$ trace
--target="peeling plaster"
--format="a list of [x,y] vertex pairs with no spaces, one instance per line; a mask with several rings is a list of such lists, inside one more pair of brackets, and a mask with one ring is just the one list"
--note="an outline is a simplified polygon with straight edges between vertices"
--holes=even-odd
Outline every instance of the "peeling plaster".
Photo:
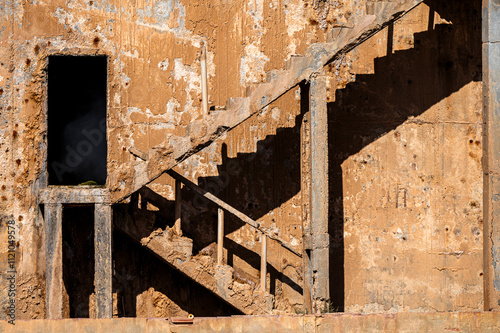
[[259,47],[253,44],[245,46],[245,56],[243,56],[241,60],[240,71],[240,84],[245,87],[245,84],[262,82],[266,75],[264,69],[265,64],[270,60],[265,54],[259,50]]

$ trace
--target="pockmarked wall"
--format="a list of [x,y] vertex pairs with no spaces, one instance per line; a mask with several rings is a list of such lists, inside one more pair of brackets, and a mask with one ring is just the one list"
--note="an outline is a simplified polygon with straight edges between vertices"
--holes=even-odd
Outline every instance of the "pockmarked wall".
[[[132,146],[144,151],[154,147],[162,147],[172,134],[186,136],[186,125],[193,120],[202,118],[199,56],[201,43],[205,42],[208,50],[209,96],[211,106],[223,106],[228,98],[245,96],[249,84],[265,81],[265,71],[284,66],[286,59],[305,50],[310,43],[325,40],[325,33],[317,27],[318,12],[311,4],[301,1],[226,1],[203,3],[168,0],[136,2],[96,1],[3,1],[0,5],[0,107],[1,190],[0,203],[2,217],[2,264],[6,264],[8,251],[7,223],[15,221],[17,318],[40,318],[45,316],[44,265],[44,241],[41,213],[37,198],[38,189],[46,173],[46,102],[47,58],[51,55],[108,55],[108,113],[107,117],[108,159],[108,186],[112,192],[126,189],[129,172],[135,158],[127,150]],[[171,187],[160,182],[153,186],[161,195],[171,193]],[[8,303],[7,289],[1,288],[1,300]],[[279,113],[284,120],[287,112],[274,110],[274,118]],[[342,14],[338,22],[346,22],[348,15]],[[288,100],[294,103],[295,95],[291,94]],[[209,173],[200,173],[195,176],[205,176]]]
[[[434,0],[428,2],[327,68],[329,77],[331,232],[331,275],[332,309],[353,312],[480,310],[482,301],[481,150],[480,3],[453,4]],[[244,97],[253,84],[265,81],[268,70],[283,69],[289,56],[303,53],[308,45],[329,40],[336,29],[349,28],[349,18],[369,11],[370,1],[231,1],[201,2],[170,0],[136,2],[51,0],[21,2],[4,0],[0,5],[0,246],[2,274],[0,301],[8,307],[9,244],[9,230],[14,230],[16,314],[19,319],[45,318],[45,266],[43,224],[37,193],[46,171],[46,72],[48,55],[108,55],[108,187],[115,192],[126,191],[135,158],[128,150],[131,146],[143,151],[168,145],[170,136],[190,136],[186,129],[192,121],[205,117],[201,109],[200,54],[202,41],[207,47],[210,106],[224,106],[229,97]],[[276,230],[294,246],[301,249],[303,197],[301,187],[300,125],[306,109],[298,86],[217,142],[182,163],[177,170],[255,219]],[[301,260],[271,241],[269,247],[269,285],[278,310],[292,314],[303,312]],[[255,232],[229,216],[225,256],[242,280],[258,280],[259,247]],[[216,238],[216,208],[187,192],[183,211],[183,229],[194,239],[194,253],[210,251]],[[139,316],[187,314],[165,287],[164,294],[141,283],[137,304],[148,304],[139,311],[129,310]],[[148,187],[168,200],[174,200],[173,181],[164,175]],[[117,247],[125,256],[127,247]]]
[[330,131],[330,187],[332,252],[337,258],[343,254],[343,261],[334,263],[330,269],[333,276],[337,275],[339,264],[343,263],[345,308],[347,312],[452,311],[483,310],[482,143],[481,27],[481,1],[459,2],[427,1],[399,21],[373,37],[330,68],[331,75],[329,103]]

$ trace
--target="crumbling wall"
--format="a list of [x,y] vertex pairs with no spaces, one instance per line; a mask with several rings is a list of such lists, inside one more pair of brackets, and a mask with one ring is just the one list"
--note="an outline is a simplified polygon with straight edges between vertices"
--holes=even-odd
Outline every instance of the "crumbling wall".
[[[475,3],[455,5],[433,0],[427,2],[442,15],[429,27],[429,7],[423,6],[394,26],[392,39],[379,34],[332,67],[330,97],[331,168],[332,284],[338,307],[351,311],[444,310],[481,309],[481,132],[480,77],[475,76],[480,57],[475,43],[480,41]],[[199,52],[202,40],[208,44],[209,98],[212,106],[224,106],[228,98],[245,96],[248,86],[265,80],[265,71],[283,68],[290,55],[303,53],[310,43],[328,41],[336,30],[349,28],[349,18],[372,11],[377,1],[331,1],[321,4],[300,0],[190,2],[175,0],[146,1],[141,3],[98,0],[53,0],[26,2],[4,1],[0,6],[0,169],[1,265],[7,266],[9,223],[15,225],[17,318],[41,318],[45,316],[44,242],[43,221],[37,199],[38,188],[45,183],[46,135],[46,70],[48,54],[104,54],[109,57],[108,86],[108,187],[113,191],[127,191],[135,157],[127,151],[131,145],[143,151],[177,144],[169,141],[171,135],[187,136],[186,126],[196,119],[202,119]],[[185,161],[179,168],[186,177],[212,186],[222,198],[278,232],[300,250],[301,246],[301,213],[299,125],[301,120],[300,91],[295,88],[254,118],[227,134],[225,139]],[[301,312],[301,260],[271,241],[269,247],[269,284],[279,310]],[[229,216],[226,257],[244,279],[253,281],[257,278],[259,245],[254,232]],[[184,226],[200,252],[215,240],[215,210],[186,193]],[[149,187],[167,200],[173,200],[173,182],[165,175]],[[6,305],[8,290],[0,287],[0,300]],[[146,291],[140,301],[146,303],[149,297],[164,298]],[[387,56],[390,39],[395,53]],[[166,306],[147,313],[165,313]]]
[[[167,144],[171,134],[186,136],[186,124],[203,117],[200,106],[201,95],[199,54],[201,42],[206,41],[208,46],[209,96],[212,105],[224,105],[228,97],[245,96],[248,84],[265,81],[264,71],[284,67],[285,61],[290,55],[302,52],[311,43],[325,40],[325,32],[312,24],[317,14],[307,2],[296,0],[290,1],[218,2],[202,3],[168,0],[133,2],[72,0],[64,1],[55,0],[42,2],[27,2],[5,1],[0,4],[0,107],[1,130],[0,207],[2,214],[2,253],[7,257],[7,221],[16,221],[17,318],[37,318],[45,316],[44,293],[44,253],[43,220],[37,198],[38,189],[46,183],[46,79],[47,57],[54,54],[77,55],[103,54],[109,56],[108,87],[108,186],[113,191],[127,190],[128,178],[135,159],[127,150],[132,146],[144,151]],[[160,183],[151,186],[162,194],[171,193],[171,187]],[[2,289],[2,302],[8,301],[7,289]],[[293,92],[287,99],[292,105],[295,100]],[[213,176],[208,171],[198,177]],[[278,112],[285,118],[288,110]]]

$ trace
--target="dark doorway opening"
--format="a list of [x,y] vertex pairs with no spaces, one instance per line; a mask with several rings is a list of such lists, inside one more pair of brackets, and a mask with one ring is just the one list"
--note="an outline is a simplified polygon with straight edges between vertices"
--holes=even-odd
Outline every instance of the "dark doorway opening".
[[63,206],[62,228],[63,252],[63,280],[66,293],[63,297],[63,313],[65,318],[89,318],[91,311],[91,296],[94,292],[94,274],[95,270],[94,265],[95,261],[94,256],[94,205],[76,206]]
[[48,163],[49,185],[104,185],[106,181],[106,160],[107,156],[106,119],[107,56],[49,56],[48,63]]

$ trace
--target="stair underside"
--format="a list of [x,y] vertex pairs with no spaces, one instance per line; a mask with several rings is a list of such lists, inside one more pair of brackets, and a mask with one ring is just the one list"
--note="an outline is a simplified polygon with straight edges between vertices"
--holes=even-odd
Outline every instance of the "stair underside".
[[117,202],[122,200],[149,183],[190,156],[203,149],[218,139],[222,134],[235,127],[258,112],[304,80],[308,80],[311,76],[328,63],[351,50],[382,29],[388,24],[398,19],[423,1],[419,0],[374,1],[372,7],[374,14],[357,17],[350,28],[342,28],[331,43],[314,44],[310,46],[304,56],[291,57],[287,64],[287,70],[271,71],[268,76],[269,82],[259,84],[252,88],[249,97],[241,98],[230,98],[225,111],[213,112],[203,119],[195,121],[188,127],[188,137],[171,136],[159,147],[153,148],[147,151],[147,161],[135,161],[131,172],[120,176],[120,181],[110,187],[112,201]]
[[200,255],[192,256],[192,240],[186,237],[178,236],[170,229],[153,231],[152,221],[155,221],[151,213],[137,210],[131,213],[125,207],[116,207],[114,214],[115,227],[133,239],[139,242],[150,251],[174,268],[204,287],[245,314],[249,315],[270,314],[273,307],[273,297],[268,293],[254,290],[256,286],[246,283],[241,283],[234,280],[234,269],[226,265],[217,265],[210,255]]

